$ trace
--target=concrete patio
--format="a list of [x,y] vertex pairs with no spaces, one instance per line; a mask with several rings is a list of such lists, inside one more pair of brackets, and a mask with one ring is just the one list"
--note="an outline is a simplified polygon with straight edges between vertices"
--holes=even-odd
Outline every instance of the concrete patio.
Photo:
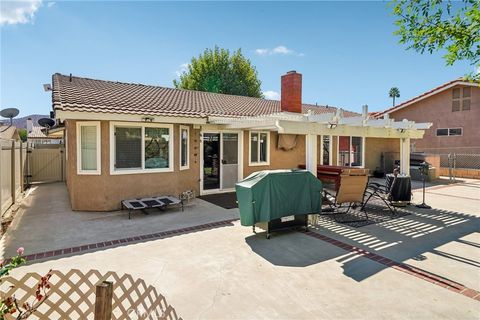
[[[355,228],[320,219],[310,234],[290,232],[275,235],[267,241],[263,234],[253,235],[250,228],[243,227],[237,222],[208,227],[212,222],[228,220],[238,217],[237,209],[226,210],[198,199],[183,212],[177,211],[153,213],[147,216],[135,214],[130,222],[124,212],[102,213],[72,212],[69,208],[64,184],[40,185],[26,200],[23,208],[2,240],[7,257],[19,246],[24,246],[28,254],[141,235],[199,225],[208,225],[201,230],[173,233],[167,237],[144,238],[106,247],[97,247],[79,252],[41,258],[13,271],[15,276],[30,271],[45,272],[52,268],[66,271],[72,268],[129,273],[157,287],[183,318],[210,319],[272,319],[345,319],[360,318],[383,319],[478,319],[480,312],[480,296],[474,298],[480,289],[480,180],[466,180],[456,184],[432,184],[427,189],[427,203],[433,206],[433,210],[422,210],[409,206],[413,214],[382,223]],[[379,261],[348,249],[350,245],[404,266],[416,267],[423,272],[421,276],[399,270],[396,265]],[[466,288],[474,293],[473,298],[441,286],[439,280]],[[414,202],[421,202],[421,189],[414,189]],[[427,277],[435,278],[438,283],[432,283]]]

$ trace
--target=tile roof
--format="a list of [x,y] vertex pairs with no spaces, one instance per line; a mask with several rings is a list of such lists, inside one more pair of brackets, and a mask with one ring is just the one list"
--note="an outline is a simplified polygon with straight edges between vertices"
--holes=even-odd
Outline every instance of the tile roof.
[[[133,114],[143,115],[196,117],[215,116],[236,117],[265,115],[281,111],[280,101],[224,94],[178,89],[147,85],[99,80],[71,76],[71,82],[69,76],[56,73],[52,77],[53,86],[52,101],[54,110],[87,112]],[[303,104],[304,113],[311,109],[313,113],[333,113],[338,108],[332,107]],[[357,116],[354,112],[344,111],[344,116]]]
[[421,94],[417,96],[402,103],[380,112],[376,112],[375,117],[381,117],[386,113],[390,113],[407,106],[415,102],[419,101],[432,95],[440,92],[458,84],[476,86],[480,86],[480,83],[467,82],[464,77],[460,77],[460,78],[453,80],[436,87]]

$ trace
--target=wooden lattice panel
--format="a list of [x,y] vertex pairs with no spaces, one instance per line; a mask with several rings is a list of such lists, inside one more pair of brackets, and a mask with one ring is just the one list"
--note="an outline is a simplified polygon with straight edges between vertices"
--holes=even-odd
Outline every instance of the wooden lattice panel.
[[[124,274],[120,276],[113,272],[102,273],[97,270],[91,270],[85,273],[75,268],[65,273],[56,270],[52,271],[50,282],[52,286],[49,292],[49,297],[39,309],[28,319],[93,319],[94,311],[96,285],[103,281],[113,281],[113,319],[170,319],[174,320],[181,319],[176,313],[175,309],[168,304],[164,296],[158,293],[155,287],[148,285],[141,279],[134,279],[130,274]],[[36,273],[27,273],[20,280],[10,276],[5,278],[0,285],[0,296],[15,296],[21,305],[25,302],[34,302],[36,284],[43,275]],[[10,317],[5,319],[15,319]]]

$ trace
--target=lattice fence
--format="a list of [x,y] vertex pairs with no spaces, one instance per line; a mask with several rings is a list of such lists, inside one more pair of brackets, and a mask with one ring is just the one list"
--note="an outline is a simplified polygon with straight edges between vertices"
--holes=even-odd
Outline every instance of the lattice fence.
[[[85,273],[77,269],[73,269],[68,272],[52,271],[50,295],[43,305],[28,319],[94,319],[95,293],[96,285],[104,281],[113,281],[113,296],[112,319],[162,319],[181,320],[174,308],[168,304],[164,296],[158,293],[154,287],[145,283],[143,279],[134,279],[131,275],[127,274],[120,276],[113,272],[108,272],[104,274],[97,270],[91,270]],[[43,275],[36,273],[28,273],[18,280],[10,276],[5,278],[0,285],[0,295],[5,296],[15,296],[21,305],[25,302],[32,302],[35,296],[36,285]]]

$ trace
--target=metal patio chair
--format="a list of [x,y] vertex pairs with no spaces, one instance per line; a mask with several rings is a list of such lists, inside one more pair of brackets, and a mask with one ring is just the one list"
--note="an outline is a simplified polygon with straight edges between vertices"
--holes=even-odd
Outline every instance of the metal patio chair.
[[[323,203],[330,206],[330,213],[337,222],[353,222],[368,221],[368,215],[363,205],[364,194],[368,183],[368,173],[362,172],[355,173],[345,170],[340,176],[340,185],[335,195],[325,190],[324,193]],[[365,215],[365,219],[350,220],[350,221],[343,220],[341,221],[337,220],[337,215],[349,213],[351,208],[355,209],[358,205],[362,205],[362,210]]]

